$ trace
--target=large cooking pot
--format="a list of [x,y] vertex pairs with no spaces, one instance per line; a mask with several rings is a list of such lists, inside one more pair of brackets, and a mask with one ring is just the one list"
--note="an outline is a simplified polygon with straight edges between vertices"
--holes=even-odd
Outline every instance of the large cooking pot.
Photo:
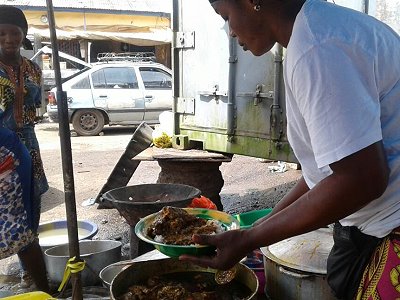
[[[203,268],[186,261],[179,261],[178,259],[170,258],[165,259],[138,262],[133,264],[116,275],[112,281],[110,289],[110,293],[111,299],[116,300],[120,298],[123,294],[127,292],[129,287],[133,285],[142,283],[147,281],[147,279],[156,275],[170,274],[192,272],[199,272],[210,273],[214,276],[216,270],[208,268]],[[235,279],[240,283],[245,285],[250,289],[251,293],[246,299],[256,299],[256,295],[258,287],[258,279],[254,272],[243,264],[238,264],[238,268]]]
[[329,286],[326,280],[327,269],[326,268],[328,255],[333,245],[333,241],[332,230],[328,228],[323,228],[305,234],[293,237],[261,249],[264,256],[264,265],[266,281],[265,291],[268,296],[273,300],[308,300],[312,299],[325,300],[332,300],[336,299],[333,295]]
[[[86,266],[81,274],[82,286],[93,286],[101,283],[99,276],[99,272],[106,266],[121,260],[121,252],[122,242],[111,240],[83,240],[79,242],[80,257],[86,262]],[[56,246],[48,249],[44,252],[44,257],[46,265],[46,270],[50,281],[55,284],[60,284],[63,278],[66,265],[70,257],[68,244]]]

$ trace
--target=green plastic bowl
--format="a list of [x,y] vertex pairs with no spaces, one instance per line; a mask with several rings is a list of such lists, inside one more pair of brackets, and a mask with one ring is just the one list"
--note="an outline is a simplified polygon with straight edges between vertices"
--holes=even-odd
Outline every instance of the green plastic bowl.
[[232,217],[236,218],[239,222],[241,230],[242,229],[250,228],[253,224],[255,222],[259,219],[269,214],[272,210],[272,208],[266,208],[268,209],[256,210],[255,210],[243,213],[237,214]]
[[[140,219],[140,220],[135,227],[135,233],[137,237],[146,242],[153,245],[158,250],[162,253],[170,257],[178,257],[183,254],[196,255],[206,255],[215,251],[214,246],[204,245],[190,245],[186,246],[182,245],[173,245],[160,243],[155,241],[147,235],[147,230],[154,220],[158,213],[158,212]],[[240,226],[238,220],[231,215],[221,211],[197,208],[184,208],[188,213],[204,219],[210,219],[218,221],[221,223],[225,230],[239,229]]]

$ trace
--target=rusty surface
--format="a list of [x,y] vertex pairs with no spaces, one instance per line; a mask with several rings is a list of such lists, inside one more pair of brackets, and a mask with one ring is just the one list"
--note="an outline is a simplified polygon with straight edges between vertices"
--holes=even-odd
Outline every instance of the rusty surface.
[[168,161],[167,160],[163,161],[159,160],[158,163],[161,168],[157,182],[162,183],[183,183],[198,188],[202,194],[212,200],[216,205],[219,210],[223,210],[223,206],[221,202],[220,192],[224,184],[224,181],[220,169],[221,162],[204,162],[192,161],[188,162]]

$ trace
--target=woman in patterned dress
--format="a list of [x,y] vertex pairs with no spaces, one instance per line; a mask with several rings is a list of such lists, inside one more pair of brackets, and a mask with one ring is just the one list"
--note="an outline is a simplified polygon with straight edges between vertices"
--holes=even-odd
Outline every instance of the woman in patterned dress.
[[40,198],[42,194],[48,190],[48,184],[45,176],[38,141],[34,129],[36,118],[36,109],[41,107],[42,95],[41,85],[42,83],[42,73],[40,67],[20,54],[20,46],[31,47],[29,40],[26,39],[27,25],[25,17],[19,9],[9,6],[0,6],[0,126],[8,128],[17,133],[21,140],[27,148],[32,158],[33,169],[34,187],[33,208],[35,211],[33,224],[35,232],[39,224],[40,210]]
[[31,158],[27,149],[21,142],[18,136],[10,130],[5,128],[0,128],[0,259],[16,254],[23,263],[26,269],[31,275],[36,286],[40,290],[45,291],[49,290],[46,274],[46,270],[42,252],[35,234],[32,230],[32,211],[28,209],[32,194],[32,169]]
[[[0,128],[8,129],[15,133],[26,148],[31,158],[32,166],[31,170],[32,188],[29,192],[29,197],[24,197],[24,208],[27,213],[27,224],[37,240],[37,230],[39,225],[40,213],[40,199],[42,194],[48,190],[48,184],[45,176],[38,143],[34,129],[36,118],[36,109],[41,106],[42,94],[41,86],[42,80],[42,76],[40,67],[20,54],[20,49],[22,46],[26,49],[32,49],[32,45],[26,37],[28,27],[26,19],[23,13],[20,9],[11,6],[1,5],[0,8]],[[24,193],[28,193],[25,189]],[[24,259],[22,262],[24,267]],[[33,277],[34,274],[29,274]]]

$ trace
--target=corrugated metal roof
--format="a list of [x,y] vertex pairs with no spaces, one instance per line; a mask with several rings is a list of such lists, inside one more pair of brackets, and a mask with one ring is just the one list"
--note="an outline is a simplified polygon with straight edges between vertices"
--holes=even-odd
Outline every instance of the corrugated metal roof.
[[[80,9],[78,10],[86,9],[87,11],[128,12],[138,12],[161,13],[172,14],[172,0],[53,0],[52,2],[55,11],[64,10],[73,10]],[[13,5],[21,8],[42,9],[46,8],[46,0],[0,0],[0,4]]]

